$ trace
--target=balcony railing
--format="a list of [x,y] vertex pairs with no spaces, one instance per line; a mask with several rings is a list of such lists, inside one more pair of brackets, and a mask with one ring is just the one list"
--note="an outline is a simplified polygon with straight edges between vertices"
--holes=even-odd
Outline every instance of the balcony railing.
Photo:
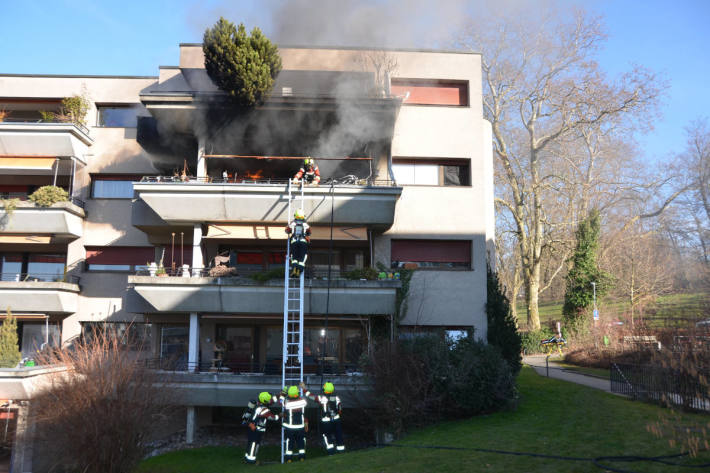
[[[145,176],[139,181],[142,183],[191,183],[214,184],[237,184],[260,185],[286,185],[290,179],[286,178],[268,178],[230,177],[226,178],[220,177],[171,176]],[[390,180],[363,178],[359,178],[356,176],[350,175],[335,179],[335,178],[324,179],[320,181],[320,187],[341,186],[382,186],[389,187],[396,186],[395,182]]]
[[0,123],[10,123],[33,124],[38,124],[42,123],[47,124],[66,124],[73,125],[83,132],[84,134],[89,135],[89,129],[85,125],[60,118],[43,119],[19,118],[5,117]]
[[[145,366],[150,369],[175,372],[213,373],[231,375],[280,375],[282,368],[282,360],[277,358],[261,363],[243,362],[227,358],[223,360],[215,360],[211,362],[188,362],[183,359],[169,359],[153,358],[144,360]],[[304,374],[310,374],[351,375],[359,372],[357,364],[351,363],[341,363],[337,361],[324,361],[316,357],[304,356]]]
[[75,284],[79,284],[80,280],[80,276],[70,275],[39,273],[32,272],[28,273],[22,273],[4,272],[0,274],[0,281],[13,282],[65,282]]
[[[190,269],[189,267],[172,269],[173,268],[159,268],[153,269],[142,266],[134,272],[136,276],[168,277],[201,277],[224,278],[239,278],[259,281],[276,280],[283,280],[284,276],[283,272],[278,269],[267,270],[241,269],[224,266],[213,268]],[[376,278],[361,277],[357,270],[353,271],[334,270],[306,268],[304,275],[306,279],[317,280],[339,280],[399,280],[399,273],[397,269],[390,269],[386,271],[379,271]]]

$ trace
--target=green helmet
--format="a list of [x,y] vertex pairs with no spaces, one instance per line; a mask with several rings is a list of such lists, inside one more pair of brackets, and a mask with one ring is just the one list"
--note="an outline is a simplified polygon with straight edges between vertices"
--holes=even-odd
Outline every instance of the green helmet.
[[303,211],[299,209],[294,212],[294,218],[297,219],[301,219],[301,220],[305,219],[305,215]]
[[305,159],[304,160],[304,166],[313,166],[314,164],[314,160],[311,158],[307,158]]
[[271,400],[271,394],[268,392],[261,392],[258,397],[260,402],[264,404],[268,404]]
[[334,385],[330,382],[326,382],[323,386],[323,389],[324,393],[329,394],[333,393],[334,389]]
[[299,396],[299,388],[296,386],[290,386],[288,389],[288,397],[293,398],[295,398]]

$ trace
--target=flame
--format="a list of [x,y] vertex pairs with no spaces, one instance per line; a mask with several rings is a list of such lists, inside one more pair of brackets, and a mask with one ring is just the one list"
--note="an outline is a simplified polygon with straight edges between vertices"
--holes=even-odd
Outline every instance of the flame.
[[251,171],[245,171],[241,173],[241,177],[244,179],[253,180],[260,179],[263,177],[264,171],[260,169],[253,172]]

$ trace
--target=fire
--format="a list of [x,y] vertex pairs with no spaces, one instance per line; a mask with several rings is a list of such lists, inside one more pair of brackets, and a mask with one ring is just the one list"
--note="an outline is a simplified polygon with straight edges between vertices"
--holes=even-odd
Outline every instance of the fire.
[[251,171],[244,171],[240,176],[244,179],[253,180],[260,179],[263,177],[264,171],[260,169],[253,172]]

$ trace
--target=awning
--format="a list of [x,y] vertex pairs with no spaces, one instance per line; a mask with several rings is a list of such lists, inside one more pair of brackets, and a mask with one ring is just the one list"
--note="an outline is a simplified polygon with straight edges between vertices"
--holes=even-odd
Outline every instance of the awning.
[[22,235],[0,235],[0,243],[11,243],[34,244],[48,244],[51,240],[51,236]]
[[[227,224],[221,225],[212,224],[208,226],[207,235],[203,238],[226,239],[286,240],[285,226],[270,225],[236,224]],[[333,228],[333,240],[344,241],[367,241],[367,229],[364,227],[353,227],[337,226]],[[311,240],[330,240],[330,227],[324,226],[311,226]]]
[[[13,313],[12,314],[15,319],[19,321],[41,320],[42,321],[49,318],[48,314],[34,313]],[[2,312],[4,313],[0,313],[0,320],[7,318],[6,312]]]
[[41,170],[52,170],[57,157],[0,157],[0,169],[18,169]]

